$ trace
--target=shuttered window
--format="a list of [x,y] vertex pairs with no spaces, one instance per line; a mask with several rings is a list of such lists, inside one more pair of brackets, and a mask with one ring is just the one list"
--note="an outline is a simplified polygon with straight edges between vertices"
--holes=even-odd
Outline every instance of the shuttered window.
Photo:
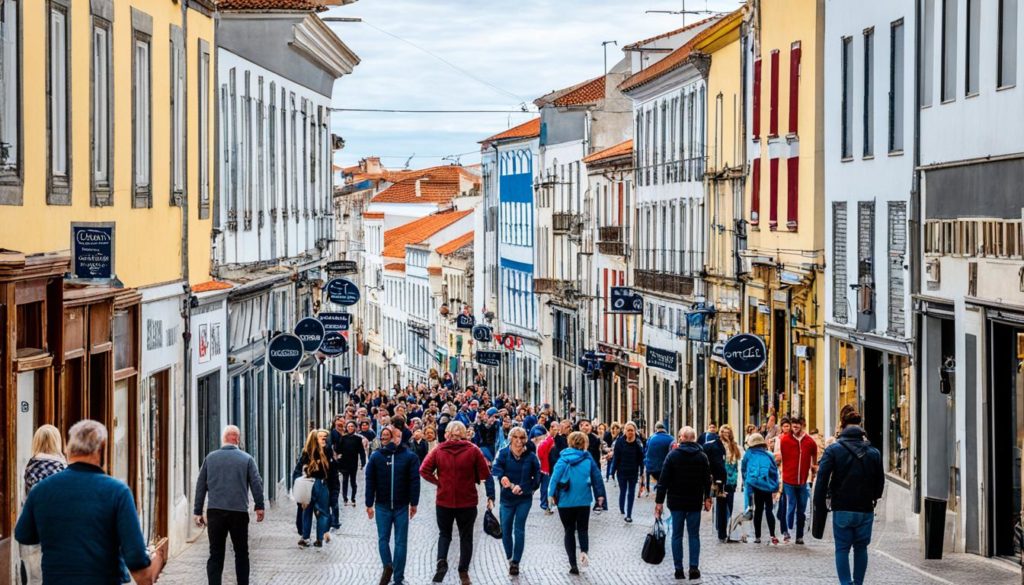
[[833,206],[832,231],[832,276],[833,292],[832,296],[833,306],[833,318],[838,323],[847,323],[849,318],[848,314],[847,295],[848,284],[847,269],[847,202],[834,202]]
[[770,121],[769,136],[772,137],[778,136],[779,94],[779,77],[780,57],[778,49],[771,51],[771,82],[770,105]]
[[750,220],[752,225],[756,226],[759,224],[760,204],[761,174],[761,159],[759,156],[753,160],[752,169],[751,198],[751,213]]
[[753,82],[752,111],[752,133],[754,140],[760,139],[760,130],[761,112],[762,60],[759,58],[754,61]]
[[790,65],[789,92],[789,117],[788,132],[794,135],[798,133],[799,97],[799,83],[801,68],[801,57],[802,53],[800,40],[791,44]]
[[905,288],[904,266],[907,247],[907,206],[905,202],[900,201],[888,203],[888,332],[893,335],[900,336],[905,336],[905,308],[904,304]]

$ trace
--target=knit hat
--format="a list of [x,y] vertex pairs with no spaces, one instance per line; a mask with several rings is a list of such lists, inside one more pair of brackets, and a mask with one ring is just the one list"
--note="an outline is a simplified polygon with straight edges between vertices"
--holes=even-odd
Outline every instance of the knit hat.
[[754,432],[747,437],[746,442],[747,447],[764,446],[767,444],[763,436],[759,433]]
[[494,407],[490,407],[492,408],[487,409],[486,414],[489,416],[493,416],[498,413],[498,409]]

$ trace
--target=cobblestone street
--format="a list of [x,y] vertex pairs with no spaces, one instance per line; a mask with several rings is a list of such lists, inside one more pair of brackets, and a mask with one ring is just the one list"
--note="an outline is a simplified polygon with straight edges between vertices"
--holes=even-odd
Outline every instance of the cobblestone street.
[[[674,582],[670,550],[661,566],[646,565],[640,558],[641,544],[653,518],[653,497],[637,499],[633,524],[625,524],[617,510],[617,489],[608,482],[611,510],[591,517],[590,565],[578,578],[570,578],[562,542],[563,531],[557,515],[546,516],[538,507],[531,512],[527,526],[527,541],[520,577],[509,577],[501,542],[483,534],[478,516],[471,576],[476,584],[511,583],[526,585],[565,583],[632,585]],[[286,502],[270,510],[264,524],[250,523],[250,545],[253,583],[263,585],[376,584],[381,568],[377,553],[374,523],[366,518],[364,506],[343,508],[342,528],[323,549],[299,550],[294,525],[294,507]],[[702,524],[701,583],[737,585],[798,583],[803,585],[836,584],[831,540],[816,541],[808,536],[806,546],[785,545],[719,544],[711,529],[711,514],[705,514]],[[943,561],[920,561],[917,538],[905,538],[900,533],[876,530],[867,579],[867,583],[908,585],[914,583],[1007,585],[1020,583],[1020,577],[1011,566],[969,555],[947,555]],[[422,585],[429,583],[435,566],[436,526],[433,513],[434,487],[424,482],[420,508],[410,527],[407,584]],[[207,541],[204,534],[188,549],[170,561],[159,581],[161,585],[195,585],[206,582]],[[444,583],[457,583],[457,535],[449,557],[451,568]],[[224,583],[235,583],[229,543]]]

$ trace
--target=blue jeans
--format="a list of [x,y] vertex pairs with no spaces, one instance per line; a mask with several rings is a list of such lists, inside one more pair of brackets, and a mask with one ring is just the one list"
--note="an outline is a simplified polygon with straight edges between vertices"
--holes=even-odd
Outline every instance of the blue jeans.
[[330,490],[329,495],[330,500],[331,526],[333,528],[340,528],[339,498],[340,490]]
[[322,541],[325,533],[329,531],[331,518],[329,504],[329,491],[322,480],[316,479],[313,486],[310,504],[303,509],[302,521],[302,537],[308,540],[311,535],[314,513],[316,516],[316,541]]
[[805,528],[807,504],[809,499],[809,490],[807,484],[799,485],[784,484],[784,491],[788,505],[787,512],[787,522],[791,527],[795,522],[796,528],[796,538],[802,540]]
[[[833,532],[835,543],[835,561],[838,577],[841,585],[862,585],[867,571],[868,556],[867,547],[870,543],[874,516],[873,512],[833,511]],[[852,578],[850,564],[850,550],[852,546],[854,560]]]
[[779,524],[779,531],[781,535],[788,535],[790,527],[790,523],[787,522],[787,516],[788,502],[787,493],[784,489],[779,498],[775,514]]
[[[409,508],[406,506],[393,510],[378,504],[374,507],[378,541],[378,549],[383,566],[392,566],[394,583],[401,584],[404,579],[404,571],[406,563],[409,520]],[[392,529],[394,529],[394,553],[393,557],[390,547]]]
[[627,478],[620,474],[618,477],[619,493],[619,503],[620,513],[624,514],[631,518],[633,506],[635,501],[635,494],[637,483],[637,477]]
[[532,497],[516,502],[507,504],[503,501],[500,507],[500,519],[502,531],[502,541],[507,559],[517,563],[521,561],[525,544],[525,525],[532,502]]
[[608,479],[612,478],[615,474],[614,458],[607,460],[606,467],[606,478]]
[[550,474],[545,473],[541,472],[540,491],[540,508],[544,510],[548,510],[548,491],[550,478]]
[[687,512],[681,511],[671,511],[671,548],[675,569],[680,570],[684,569],[683,556],[683,531],[685,526],[688,534],[689,556],[689,567],[695,568],[699,567],[700,539],[699,535],[701,515],[700,511]]

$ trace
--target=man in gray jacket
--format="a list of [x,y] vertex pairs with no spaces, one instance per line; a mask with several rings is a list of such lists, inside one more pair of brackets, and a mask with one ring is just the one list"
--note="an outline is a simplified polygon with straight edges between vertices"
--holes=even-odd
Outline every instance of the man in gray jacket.
[[[255,504],[257,523],[264,520],[264,498],[262,481],[254,459],[238,447],[240,440],[240,429],[233,424],[224,428],[222,437],[223,447],[209,454],[202,466],[197,483],[194,513],[197,526],[209,525],[210,557],[207,564],[208,581],[210,585],[221,585],[225,554],[226,538],[230,534],[234,551],[237,580],[239,585],[248,585],[250,572],[248,552],[248,507],[250,490]],[[209,504],[204,519],[203,508],[208,494]]]

